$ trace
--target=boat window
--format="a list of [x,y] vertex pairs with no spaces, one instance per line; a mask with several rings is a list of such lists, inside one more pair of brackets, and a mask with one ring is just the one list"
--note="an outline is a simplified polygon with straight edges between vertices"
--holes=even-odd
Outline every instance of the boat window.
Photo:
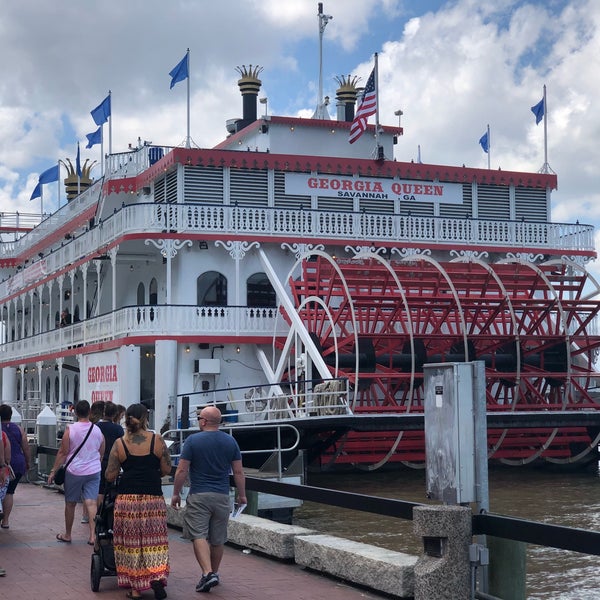
[[60,386],[59,381],[59,377],[57,376],[55,377],[54,388],[54,403],[58,405],[59,399],[59,388]]
[[76,374],[74,377],[73,399],[73,403],[76,404],[79,400],[79,376]]
[[267,276],[263,271],[252,275],[247,279],[247,307],[276,307],[276,294]]
[[142,281],[138,284],[137,291],[137,304],[138,306],[145,305],[145,287]]
[[50,377],[46,377],[45,390],[45,400],[47,405],[51,404],[50,403],[51,384]]
[[208,271],[199,276],[197,280],[197,304],[200,306],[227,306],[227,281],[224,275],[215,271]]
[[149,305],[157,305],[158,303],[157,282],[156,278],[152,278],[150,282],[149,291]]

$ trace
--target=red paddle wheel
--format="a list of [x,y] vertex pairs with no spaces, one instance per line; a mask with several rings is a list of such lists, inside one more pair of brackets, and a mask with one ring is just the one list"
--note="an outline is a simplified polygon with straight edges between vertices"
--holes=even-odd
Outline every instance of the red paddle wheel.
[[[320,254],[301,261],[301,274],[288,282],[298,314],[333,376],[347,377],[353,392],[352,407],[355,414],[374,412],[407,412],[423,410],[423,363],[481,360],[485,361],[488,411],[511,411],[600,409],[592,392],[597,374],[592,368],[600,342],[593,326],[600,307],[597,284],[581,266],[566,259],[535,264],[514,258],[490,265],[472,256],[441,263],[423,254],[388,260],[372,252],[364,252],[351,259],[342,261]],[[555,462],[578,461],[598,445],[600,433],[581,428],[489,430],[489,457],[511,464],[523,464],[539,459]],[[350,434],[323,459],[375,469],[388,461],[419,465],[424,461],[423,432],[407,432],[398,434]],[[301,346],[289,352],[305,352]]]

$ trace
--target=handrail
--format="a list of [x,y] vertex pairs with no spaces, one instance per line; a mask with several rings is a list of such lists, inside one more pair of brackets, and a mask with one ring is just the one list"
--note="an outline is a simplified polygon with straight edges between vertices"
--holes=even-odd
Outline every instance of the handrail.
[[[182,234],[214,236],[229,235],[251,235],[256,241],[274,239],[337,240],[368,244],[387,243],[402,246],[426,243],[432,244],[475,245],[510,249],[520,247],[535,250],[591,252],[595,250],[593,225],[492,219],[326,211],[317,209],[268,207],[253,207],[234,205],[189,203],[140,203],[124,205],[89,230],[74,238],[43,258],[43,272],[46,277],[101,249],[109,246],[123,236],[142,233],[159,234],[169,231]],[[0,257],[11,258],[23,251],[22,247],[44,237],[46,229],[64,220],[62,213],[57,213],[11,246],[0,244]],[[12,277],[0,284],[0,297],[16,292],[32,283]],[[97,183],[68,205],[70,210],[75,210],[80,202],[79,211],[90,205],[97,190]]]
[[[487,534],[511,540],[522,541],[533,544],[600,556],[600,532],[555,525],[489,513],[472,516],[472,524],[473,534]],[[412,520],[414,506],[428,506],[424,504],[359,494],[311,486],[254,478],[249,475],[246,479],[246,488],[250,490],[329,505],[405,519]]]

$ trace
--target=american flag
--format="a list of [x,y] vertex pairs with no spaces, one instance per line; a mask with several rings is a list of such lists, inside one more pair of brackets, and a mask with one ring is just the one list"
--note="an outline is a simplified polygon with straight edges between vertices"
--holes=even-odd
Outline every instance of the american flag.
[[375,114],[377,106],[377,96],[375,86],[375,70],[374,68],[368,79],[363,95],[362,100],[359,106],[354,119],[350,128],[349,143],[354,143],[362,134],[366,130],[367,126],[368,117]]

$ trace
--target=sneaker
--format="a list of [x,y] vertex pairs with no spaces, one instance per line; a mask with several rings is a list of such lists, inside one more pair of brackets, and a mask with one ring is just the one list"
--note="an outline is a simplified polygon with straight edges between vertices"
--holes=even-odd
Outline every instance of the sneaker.
[[202,576],[196,588],[196,592],[210,592],[210,589],[215,586],[219,584],[219,577],[215,573],[211,572],[206,575]]
[[89,517],[85,516],[84,515],[81,519],[81,523],[84,524],[88,524],[89,522]]
[[0,568],[0,577],[2,577],[6,576],[6,570],[2,568]]

